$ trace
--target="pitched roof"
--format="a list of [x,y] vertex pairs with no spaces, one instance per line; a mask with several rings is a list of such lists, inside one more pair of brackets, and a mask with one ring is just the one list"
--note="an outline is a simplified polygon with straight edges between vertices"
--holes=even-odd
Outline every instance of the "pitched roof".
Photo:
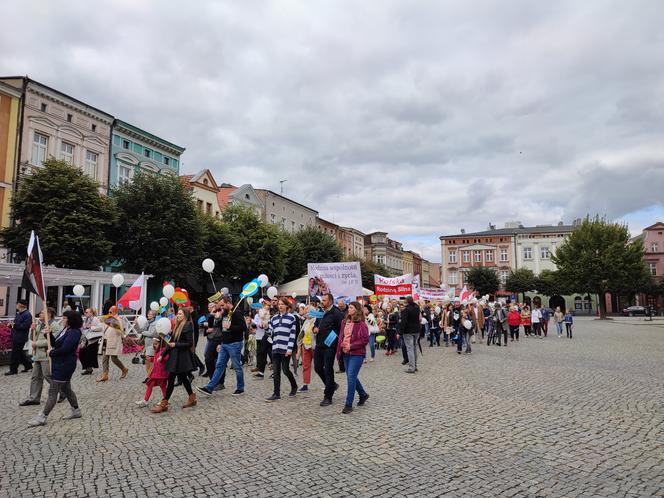
[[504,228],[459,234],[439,236],[439,239],[443,239],[465,237],[477,237],[481,236],[485,237],[490,236],[527,234],[546,233],[570,233],[575,227],[572,225],[549,225],[545,226],[526,227],[512,228]]
[[218,189],[217,193],[217,197],[218,203],[221,209],[223,209],[228,205],[229,201],[229,196],[238,189],[237,187],[231,186],[223,186]]
[[654,224],[643,229],[644,231],[657,229],[658,228],[664,228],[664,222],[659,222],[659,221],[655,223]]

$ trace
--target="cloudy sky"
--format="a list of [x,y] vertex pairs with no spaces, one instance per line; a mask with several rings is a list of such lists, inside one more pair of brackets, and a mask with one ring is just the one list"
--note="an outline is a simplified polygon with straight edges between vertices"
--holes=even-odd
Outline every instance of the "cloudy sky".
[[93,1],[10,0],[3,4],[4,25],[0,33],[0,75],[27,75],[187,148],[181,173],[190,173],[208,167],[220,181],[279,190],[279,180],[286,180],[285,194],[320,211],[321,217],[366,231],[381,230],[435,261],[440,260],[438,236],[518,219],[525,224],[547,224],[595,213],[628,223],[633,234],[664,216],[664,1],[420,1],[203,1],[129,0]]

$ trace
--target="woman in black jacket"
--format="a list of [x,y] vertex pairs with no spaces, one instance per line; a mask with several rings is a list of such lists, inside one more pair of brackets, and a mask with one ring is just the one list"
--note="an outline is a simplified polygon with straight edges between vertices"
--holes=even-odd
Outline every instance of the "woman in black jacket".
[[[194,343],[193,336],[193,327],[191,322],[189,309],[183,307],[177,312],[175,323],[175,327],[172,336],[171,341],[167,343],[163,356],[168,355],[166,366],[169,376],[167,384],[166,398],[162,400],[159,404],[152,408],[152,413],[160,413],[168,410],[168,402],[174,389],[176,377],[185,388],[189,396],[187,401],[183,408],[187,408],[195,406],[197,402],[196,395],[193,393],[189,376],[190,372],[196,369],[192,351]],[[163,361],[161,356],[154,361]]]

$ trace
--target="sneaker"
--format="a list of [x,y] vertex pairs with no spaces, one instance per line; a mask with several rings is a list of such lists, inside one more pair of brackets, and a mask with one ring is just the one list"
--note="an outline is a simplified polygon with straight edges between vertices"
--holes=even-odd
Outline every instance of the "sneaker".
[[209,390],[207,386],[202,387],[196,386],[196,390],[202,394],[209,397],[210,396],[212,395],[212,391]]
[[304,385],[299,388],[298,392],[303,393],[307,393],[309,392],[308,385]]
[[369,394],[368,393],[363,396],[360,396],[359,399],[358,406],[363,406],[365,403],[369,398]]
[[369,361],[370,362],[374,362],[374,358],[370,358]]
[[332,402],[330,399],[326,398],[325,398],[320,402],[320,406],[322,407],[329,406],[333,403]]
[[404,365],[408,364],[408,360],[404,360],[403,362],[402,360],[402,365]]
[[6,376],[17,375],[18,373],[19,372],[9,371],[4,374]]
[[259,379],[263,379],[264,377],[264,373],[258,372],[256,372],[253,376],[254,378]]
[[72,408],[70,414],[62,417],[63,420],[69,420],[79,418],[83,417],[80,408]]
[[27,422],[30,427],[33,427],[42,426],[46,424],[47,418],[41,411],[35,418]]
[[136,406],[139,408],[143,408],[148,406],[148,402],[143,399],[140,400],[135,402]]
[[289,396],[291,398],[295,398],[297,394],[298,391],[297,388],[290,391]]
[[342,414],[348,414],[352,412],[353,411],[353,407],[349,405],[345,405],[342,411]]
[[237,389],[231,394],[234,396],[239,396],[243,394],[244,394],[244,390]]
[[250,372],[253,373],[259,372],[259,369],[255,367],[251,369]]
[[408,369],[404,372],[414,374],[416,371],[413,369]]
[[267,398],[266,397],[266,402],[272,402],[276,401],[280,399],[280,396],[276,394],[274,394]]
[[30,400],[26,400],[19,403],[19,406],[25,406],[38,405],[41,403],[38,401]]

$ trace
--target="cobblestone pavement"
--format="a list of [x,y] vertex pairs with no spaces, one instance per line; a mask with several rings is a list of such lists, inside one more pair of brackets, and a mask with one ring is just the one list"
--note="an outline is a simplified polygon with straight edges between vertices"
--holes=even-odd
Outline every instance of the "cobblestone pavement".
[[[277,496],[552,496],[613,497],[664,496],[664,323],[636,319],[610,323],[578,318],[575,340],[525,338],[501,348],[476,344],[471,355],[458,355],[450,348],[425,348],[417,375],[404,374],[400,356],[386,357],[380,354],[375,363],[366,365],[359,374],[372,398],[350,415],[342,415],[345,378],[332,407],[320,408],[321,384],[317,379],[310,394],[269,404],[262,400],[271,393],[271,381],[248,379],[244,397],[232,397],[229,389],[201,401],[194,409],[183,411],[184,389],[176,388],[169,413],[156,416],[133,406],[143,393],[141,366],[133,364],[128,379],[121,381],[114,365],[110,382],[100,385],[76,372],[73,384],[85,417],[74,421],[59,420],[68,410],[66,403],[56,406],[45,428],[28,428],[25,422],[39,411],[38,407],[18,408],[17,404],[28,392],[29,374],[0,378],[0,452],[0,496],[229,496],[246,497]],[[226,386],[234,388],[232,371]]]

